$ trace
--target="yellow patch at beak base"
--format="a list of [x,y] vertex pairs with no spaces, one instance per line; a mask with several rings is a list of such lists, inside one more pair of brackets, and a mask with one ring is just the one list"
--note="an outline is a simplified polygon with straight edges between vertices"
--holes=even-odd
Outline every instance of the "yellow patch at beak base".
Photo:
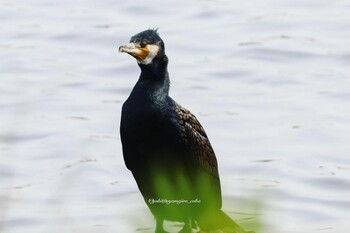
[[158,44],[154,44],[146,45],[146,46],[142,48],[139,43],[128,43],[130,44],[123,45],[119,47],[119,52],[124,52],[129,54],[135,58],[136,58],[138,63],[146,65],[150,64],[157,55],[160,49],[159,45]]
[[143,48],[138,44],[134,43],[128,43],[130,44],[123,45],[119,47],[119,52],[124,52],[129,54],[138,60],[143,61],[148,55],[149,51],[147,46]]

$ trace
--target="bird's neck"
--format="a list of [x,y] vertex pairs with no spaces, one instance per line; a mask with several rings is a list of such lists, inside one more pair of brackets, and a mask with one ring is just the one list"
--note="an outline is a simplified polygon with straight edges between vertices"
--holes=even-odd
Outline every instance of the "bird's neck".
[[169,92],[170,84],[169,75],[167,69],[167,58],[162,58],[164,59],[156,60],[152,61],[152,63],[147,65],[139,65],[141,69],[141,74],[139,79],[133,91],[133,92],[142,93],[142,92],[148,95],[159,98],[160,97],[164,97],[168,96]]

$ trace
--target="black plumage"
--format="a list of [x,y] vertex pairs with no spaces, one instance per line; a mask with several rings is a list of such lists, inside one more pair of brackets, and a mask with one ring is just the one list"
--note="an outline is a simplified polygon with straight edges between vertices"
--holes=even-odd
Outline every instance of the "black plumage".
[[[225,232],[243,233],[242,229],[221,210],[222,204],[220,182],[216,157],[207,135],[199,122],[192,113],[174,101],[169,95],[169,89],[170,83],[167,68],[168,62],[163,41],[155,30],[148,29],[132,37],[129,44],[120,46],[119,51],[128,53],[137,59],[138,64],[141,69],[141,74],[130,95],[123,105],[120,130],[124,158],[126,166],[132,173],[137,183],[138,187],[157,222],[156,232],[164,232],[163,225],[164,220],[184,222],[186,224],[180,232],[189,232],[198,225],[202,232],[208,232],[219,229]],[[165,201],[197,200],[190,204],[166,203]]]

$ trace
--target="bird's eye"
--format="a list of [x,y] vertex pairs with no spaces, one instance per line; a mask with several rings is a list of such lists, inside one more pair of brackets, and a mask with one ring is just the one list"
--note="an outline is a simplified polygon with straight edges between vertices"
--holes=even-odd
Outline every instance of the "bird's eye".
[[145,48],[147,44],[146,41],[141,41],[140,44],[141,48]]

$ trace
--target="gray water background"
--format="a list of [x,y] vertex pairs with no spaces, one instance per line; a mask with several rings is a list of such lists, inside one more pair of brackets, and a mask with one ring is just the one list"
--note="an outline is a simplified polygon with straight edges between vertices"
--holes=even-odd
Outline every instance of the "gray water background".
[[[0,233],[92,232],[153,232],[155,225],[130,173],[124,166],[119,135],[120,108],[138,78],[139,70],[133,57],[117,53],[118,46],[128,42],[131,36],[150,27],[159,27],[159,32],[166,45],[166,52],[170,60],[171,96],[194,113],[206,129],[218,158],[224,201],[224,210],[242,225],[259,232],[276,233],[348,232],[350,219],[350,67],[350,2],[345,0],[221,1],[180,0],[176,1],[136,1],[88,0],[82,1],[0,0]],[[168,223],[167,228],[179,229],[179,225]]]

